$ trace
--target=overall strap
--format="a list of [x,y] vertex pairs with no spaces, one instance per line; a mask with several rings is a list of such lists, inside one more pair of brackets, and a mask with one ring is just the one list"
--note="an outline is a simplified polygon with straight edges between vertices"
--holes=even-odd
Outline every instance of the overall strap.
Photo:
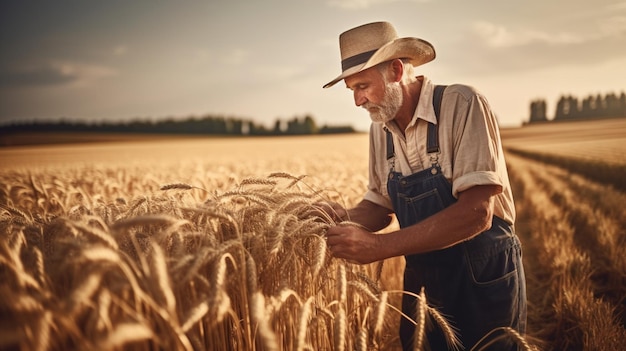
[[[445,85],[437,85],[434,89],[433,100],[433,104],[435,115],[437,119],[438,123],[437,124],[429,123],[427,135],[427,152],[432,153],[439,152],[438,133],[438,126],[441,107],[443,96],[444,91],[446,87]],[[392,133],[386,129],[386,142],[387,160],[391,159],[395,154]]]
[[389,160],[395,156],[394,146],[392,133],[387,129],[385,129],[386,135],[386,150],[387,154],[386,155],[386,159]]
[[438,134],[438,129],[441,106],[444,91],[447,86],[441,85],[437,85],[434,89],[433,100],[433,104],[435,115],[437,120],[437,124],[429,123],[428,127],[427,138],[427,153],[437,153],[441,150],[439,149]]

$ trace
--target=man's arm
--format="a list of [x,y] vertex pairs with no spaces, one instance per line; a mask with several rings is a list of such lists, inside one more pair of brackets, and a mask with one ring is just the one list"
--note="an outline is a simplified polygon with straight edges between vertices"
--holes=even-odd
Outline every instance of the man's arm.
[[441,211],[413,225],[385,235],[377,235],[357,226],[340,225],[330,228],[327,233],[327,242],[334,257],[341,258],[360,263],[368,263],[392,257],[413,254],[424,253],[449,247],[468,239],[488,229],[492,220],[494,203],[493,196],[501,192],[502,188],[497,185],[478,185],[470,188],[460,193],[458,201]]
[[360,201],[355,208],[349,209],[345,219],[352,222],[358,223],[372,232],[375,232],[383,229],[389,225],[392,219],[391,217],[392,211],[384,207],[367,200]]

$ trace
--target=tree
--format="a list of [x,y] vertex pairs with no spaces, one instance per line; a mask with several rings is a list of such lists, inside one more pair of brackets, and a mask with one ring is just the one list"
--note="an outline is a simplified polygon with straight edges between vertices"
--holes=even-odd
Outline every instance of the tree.
[[303,127],[303,131],[307,134],[317,134],[318,132],[319,131],[315,121],[310,115],[306,115],[303,122],[304,126]]
[[547,121],[546,109],[546,101],[544,100],[536,100],[532,102],[531,101],[530,110],[530,122],[543,122]]

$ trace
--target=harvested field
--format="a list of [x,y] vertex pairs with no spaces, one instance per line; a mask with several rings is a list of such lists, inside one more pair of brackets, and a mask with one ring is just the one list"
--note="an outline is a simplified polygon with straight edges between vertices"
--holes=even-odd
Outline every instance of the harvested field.
[[502,131],[518,214],[517,229],[524,245],[529,304],[529,334],[545,341],[545,350],[607,350],[618,349],[626,343],[626,266],[624,260],[626,252],[626,211],[622,205],[626,199],[626,119],[609,119],[605,120],[553,123]]

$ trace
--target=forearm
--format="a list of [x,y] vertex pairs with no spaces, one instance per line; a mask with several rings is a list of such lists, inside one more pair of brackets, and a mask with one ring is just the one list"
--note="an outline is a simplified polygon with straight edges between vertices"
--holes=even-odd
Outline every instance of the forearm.
[[364,200],[347,213],[355,216],[351,220],[366,227],[369,231],[360,227],[348,225],[340,225],[331,227],[327,232],[327,243],[334,257],[347,259],[351,261],[362,263],[369,263],[393,257],[427,252],[442,249],[468,239],[482,232],[490,227],[493,214],[493,201],[491,197],[495,189],[488,187],[475,187],[462,193],[458,201],[445,209],[413,225],[394,232],[382,235],[373,234],[372,231],[381,229],[389,223],[389,210]]
[[357,223],[368,229],[369,231],[374,232],[381,230],[388,226],[391,221],[391,211],[388,209],[367,200],[362,200],[357,206],[347,211],[347,216],[343,219]]
[[[389,257],[423,253],[443,249],[469,239],[490,228],[493,216],[493,200],[491,196],[473,196],[476,191],[487,190],[483,187],[477,187],[463,194],[459,201],[439,212],[413,225],[378,238],[382,256]],[[490,195],[498,191],[496,189],[490,189],[482,194]]]

